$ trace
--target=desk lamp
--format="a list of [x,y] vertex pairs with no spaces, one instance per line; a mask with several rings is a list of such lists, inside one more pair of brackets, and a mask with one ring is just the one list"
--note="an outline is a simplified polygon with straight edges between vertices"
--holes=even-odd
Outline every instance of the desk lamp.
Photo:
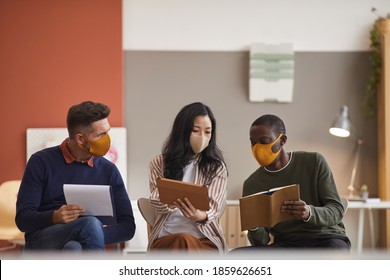
[[[340,137],[349,137],[353,131],[353,128],[348,115],[348,107],[344,105],[341,108],[339,115],[333,123],[329,131],[332,135]],[[348,192],[348,197],[350,200],[354,198],[355,183],[356,173],[361,152],[361,147],[363,143],[363,140],[355,134],[355,137],[357,145],[354,163],[351,176],[349,185],[347,186]]]

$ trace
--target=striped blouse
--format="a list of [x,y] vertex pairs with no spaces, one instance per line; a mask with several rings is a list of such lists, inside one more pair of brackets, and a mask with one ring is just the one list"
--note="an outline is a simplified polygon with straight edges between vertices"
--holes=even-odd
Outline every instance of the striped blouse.
[[[224,211],[226,204],[226,202],[227,168],[223,165],[218,171],[212,182],[207,186],[210,199],[210,208],[207,212],[207,220],[204,222],[197,222],[196,224],[200,232],[201,232],[211,241],[216,245],[220,253],[225,253],[228,249],[219,220]],[[158,190],[156,184],[156,180],[163,177],[163,155],[158,155],[151,161],[150,166],[149,182],[150,188],[150,199],[152,207],[155,209],[157,215],[155,224],[149,238],[148,249],[157,238],[165,222],[172,211],[167,205],[160,202]],[[195,179],[195,183],[203,185],[206,184],[206,179],[200,174],[198,165],[196,165]]]

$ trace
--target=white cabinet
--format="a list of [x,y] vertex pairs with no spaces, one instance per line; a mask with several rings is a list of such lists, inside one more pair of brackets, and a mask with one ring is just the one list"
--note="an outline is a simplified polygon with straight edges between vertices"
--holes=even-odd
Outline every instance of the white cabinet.
[[230,249],[234,248],[248,245],[248,243],[246,231],[241,231],[240,214],[239,204],[237,200],[228,200],[226,205],[225,211],[220,220],[221,225],[223,229],[226,241],[228,244]]

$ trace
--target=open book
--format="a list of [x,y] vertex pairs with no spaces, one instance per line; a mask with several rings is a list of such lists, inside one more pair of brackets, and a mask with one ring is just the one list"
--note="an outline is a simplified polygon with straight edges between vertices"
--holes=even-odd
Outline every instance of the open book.
[[157,181],[157,187],[159,192],[160,202],[168,204],[173,204],[179,197],[182,201],[184,198],[188,198],[195,208],[206,211],[209,210],[209,205],[208,188],[201,185],[175,180],[163,178],[159,178]]
[[293,219],[293,217],[287,214],[281,212],[281,206],[285,200],[299,200],[300,198],[299,184],[290,185],[279,187],[246,196],[239,199],[241,224],[241,229],[244,230],[260,227],[271,227],[278,223],[289,219]]

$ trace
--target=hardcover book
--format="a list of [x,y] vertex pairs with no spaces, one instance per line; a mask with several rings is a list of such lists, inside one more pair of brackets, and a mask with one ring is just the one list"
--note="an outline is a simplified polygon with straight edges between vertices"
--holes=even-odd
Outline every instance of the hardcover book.
[[260,192],[240,198],[239,201],[240,208],[241,228],[242,230],[246,230],[261,227],[271,227],[278,223],[289,219],[293,219],[293,217],[287,214],[281,212],[281,206],[285,200],[299,200],[300,198],[299,184],[295,184],[286,186],[269,189],[271,190]]
[[206,211],[209,210],[209,202],[208,191],[207,187],[197,184],[175,180],[163,178],[159,178],[157,181],[157,187],[159,192],[160,200],[163,203],[174,205],[173,204],[179,197],[182,201],[184,198],[188,198],[195,208]]

